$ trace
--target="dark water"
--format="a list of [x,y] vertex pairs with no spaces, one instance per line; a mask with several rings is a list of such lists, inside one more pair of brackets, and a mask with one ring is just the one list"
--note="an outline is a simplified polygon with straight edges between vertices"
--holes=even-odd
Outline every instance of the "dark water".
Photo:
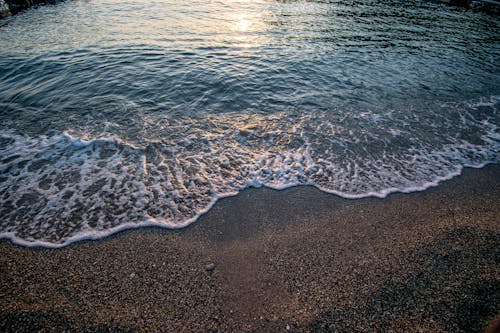
[[460,173],[464,166],[478,167],[499,161],[500,51],[500,21],[497,17],[424,1],[109,1],[73,1],[33,9],[8,20],[0,29],[0,233],[22,243],[55,246],[86,237],[98,237],[123,228],[151,224],[178,228],[190,223],[222,196],[232,195],[249,186],[285,187],[308,183],[345,197],[384,196],[391,192],[421,190]]

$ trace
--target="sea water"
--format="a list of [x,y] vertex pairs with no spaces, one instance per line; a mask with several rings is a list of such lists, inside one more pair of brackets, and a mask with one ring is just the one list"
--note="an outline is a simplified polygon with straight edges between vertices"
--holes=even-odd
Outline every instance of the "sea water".
[[0,23],[0,235],[26,245],[61,246],[82,238],[97,238],[127,228],[154,225],[176,228],[190,224],[220,198],[233,195],[252,185],[279,189],[305,184],[351,199],[422,190],[461,173],[463,167],[477,167],[499,162],[500,150],[500,22],[499,17],[426,1],[335,0],[331,1],[175,1],[75,0],[34,8]]

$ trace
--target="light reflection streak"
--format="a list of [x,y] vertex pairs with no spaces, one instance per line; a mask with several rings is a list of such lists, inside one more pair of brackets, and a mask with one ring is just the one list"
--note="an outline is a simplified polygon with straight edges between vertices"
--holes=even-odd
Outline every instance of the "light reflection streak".
[[[264,20],[266,13],[261,7],[256,7],[253,2],[239,1],[203,2],[195,5],[191,4],[180,3],[167,16],[161,17],[155,14],[155,5],[161,6],[161,1],[145,8],[152,13],[142,13],[141,18],[148,14],[152,19],[145,22],[142,18],[136,19],[127,16],[127,20],[121,19],[108,19],[104,30],[99,33],[103,38],[99,38],[103,47],[106,43],[115,44],[124,41],[130,42],[132,40],[142,43],[155,45],[168,48],[177,47],[188,49],[193,46],[214,47],[227,46],[246,49],[260,47],[265,41],[265,33],[269,26]],[[164,9],[157,8],[158,12],[164,12]],[[197,10],[193,11],[194,6]]]

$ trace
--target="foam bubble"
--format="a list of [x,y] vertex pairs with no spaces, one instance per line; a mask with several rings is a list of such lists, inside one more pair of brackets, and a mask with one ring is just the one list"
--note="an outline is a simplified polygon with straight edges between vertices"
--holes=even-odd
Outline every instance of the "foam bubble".
[[420,191],[459,174],[464,166],[478,167],[499,161],[500,137],[497,127],[499,97],[472,102],[443,104],[438,108],[405,109],[306,113],[295,112],[270,114],[204,114],[188,117],[165,117],[164,122],[153,122],[140,140],[128,141],[111,134],[98,136],[78,131],[29,136],[10,130],[0,131],[0,236],[24,245],[58,247],[83,239],[96,239],[120,230],[150,225],[177,228],[188,225],[209,209],[220,198],[233,195],[250,186],[265,186],[278,189],[299,185],[313,185],[324,191],[348,198],[372,196],[384,197],[390,193]]

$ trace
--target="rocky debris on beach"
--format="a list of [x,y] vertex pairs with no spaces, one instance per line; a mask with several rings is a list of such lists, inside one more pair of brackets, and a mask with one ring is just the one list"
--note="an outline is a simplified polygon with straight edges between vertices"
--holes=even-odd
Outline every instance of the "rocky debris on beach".
[[9,7],[5,2],[4,0],[0,0],[0,18],[6,17],[11,15]]
[[46,4],[55,4],[63,0],[0,0],[0,18],[2,18],[16,14],[24,10],[37,5]]

